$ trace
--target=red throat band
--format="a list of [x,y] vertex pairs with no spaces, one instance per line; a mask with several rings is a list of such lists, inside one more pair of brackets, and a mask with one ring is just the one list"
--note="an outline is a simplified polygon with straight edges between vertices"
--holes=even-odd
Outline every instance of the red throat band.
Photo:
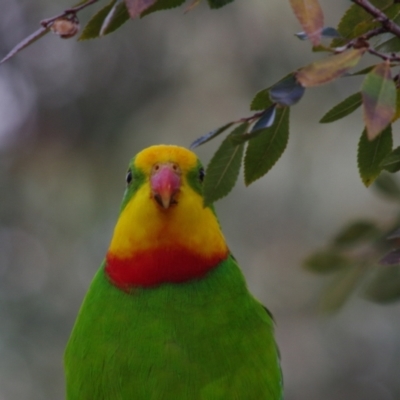
[[141,252],[125,259],[121,259],[109,253],[107,254],[105,271],[112,283],[121,288],[126,289],[136,286],[149,287],[158,285],[164,283],[179,283],[201,278],[205,275],[227,257],[227,251],[222,254],[216,254],[206,258],[183,248],[176,248],[172,249],[155,249]]

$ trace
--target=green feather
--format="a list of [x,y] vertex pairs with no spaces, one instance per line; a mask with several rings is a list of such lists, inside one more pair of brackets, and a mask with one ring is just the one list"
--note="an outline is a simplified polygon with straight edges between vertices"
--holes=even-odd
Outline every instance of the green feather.
[[154,288],[138,288],[125,292],[111,285],[104,274],[104,265],[97,273],[82,306],[65,353],[65,365],[67,385],[67,400],[278,400],[282,398],[282,380],[278,352],[273,336],[273,321],[263,307],[248,291],[242,274],[233,258],[229,257],[203,279],[180,284],[164,284]]

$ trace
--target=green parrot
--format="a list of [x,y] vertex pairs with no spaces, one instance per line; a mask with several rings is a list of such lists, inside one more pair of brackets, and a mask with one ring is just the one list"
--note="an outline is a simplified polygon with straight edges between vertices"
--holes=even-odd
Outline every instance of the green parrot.
[[140,152],[132,159],[126,178],[127,184],[119,216],[105,260],[95,276],[82,305],[66,348],[64,360],[65,367],[67,400],[279,400],[283,398],[282,379],[278,350],[274,338],[272,316],[249,292],[242,274],[227,246],[213,208],[204,206],[202,191],[204,171],[195,153],[177,146],[160,145],[150,147]]

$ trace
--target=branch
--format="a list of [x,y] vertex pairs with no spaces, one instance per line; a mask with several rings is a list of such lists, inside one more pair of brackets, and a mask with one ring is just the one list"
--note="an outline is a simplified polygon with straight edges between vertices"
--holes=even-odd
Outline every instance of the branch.
[[400,26],[395,23],[391,20],[380,10],[373,5],[367,0],[350,0],[361,7],[371,15],[375,17],[375,19],[381,23],[386,30],[392,33],[398,37],[400,37]]
[[390,56],[384,53],[383,53],[371,48],[369,48],[368,51],[369,53],[379,57],[386,61],[394,62],[398,62],[400,61],[400,57],[395,55],[393,52]]
[[[13,57],[16,54],[39,39],[51,30],[63,38],[68,38],[73,36],[78,32],[79,26],[79,22],[76,14],[83,9],[97,2],[99,0],[88,0],[87,2],[75,7],[67,9],[63,12],[51,18],[40,21],[41,26],[40,28],[17,44],[5,57],[0,60],[0,64],[1,64]],[[63,20],[67,20],[71,23],[66,26]],[[58,26],[57,26],[58,20],[62,23]]]
[[64,12],[59,14],[55,16],[41,21],[41,25],[45,28],[49,28],[54,22],[55,21],[61,18],[65,18],[71,16],[76,16],[77,13],[83,9],[97,2],[99,0],[90,0],[80,5],[73,8],[66,9]]

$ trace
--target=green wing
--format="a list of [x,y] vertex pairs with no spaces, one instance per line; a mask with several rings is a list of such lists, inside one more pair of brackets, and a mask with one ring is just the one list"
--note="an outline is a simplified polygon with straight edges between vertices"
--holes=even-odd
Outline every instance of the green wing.
[[213,270],[203,279],[181,284],[165,284],[152,289],[133,288],[128,294],[109,284],[102,266],[96,275],[79,314],[65,353],[65,364],[67,384],[67,400],[267,400],[280,400],[282,396],[282,379],[277,348],[273,336],[273,321],[261,304],[254,299],[248,291],[242,275],[235,261],[231,257]]

